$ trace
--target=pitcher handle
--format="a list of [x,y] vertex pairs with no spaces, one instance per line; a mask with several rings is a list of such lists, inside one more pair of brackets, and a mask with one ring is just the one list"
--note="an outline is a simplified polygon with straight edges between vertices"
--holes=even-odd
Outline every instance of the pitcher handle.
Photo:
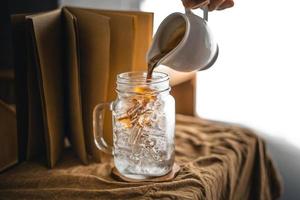
[[104,109],[106,108],[110,108],[112,104],[112,102],[109,103],[105,102],[104,103],[100,103],[94,108],[93,115],[93,125],[94,141],[97,147],[102,151],[109,154],[112,154],[112,146],[110,145],[104,140],[103,135],[103,129],[104,113]]
[[[206,5],[204,8],[200,8],[203,12],[203,19],[206,21],[208,21],[208,8]],[[194,13],[190,10],[192,9],[186,8],[185,7],[185,11],[186,15],[188,13]]]
[[208,22],[208,7],[207,6],[204,8],[202,8],[203,14],[203,16],[204,20]]

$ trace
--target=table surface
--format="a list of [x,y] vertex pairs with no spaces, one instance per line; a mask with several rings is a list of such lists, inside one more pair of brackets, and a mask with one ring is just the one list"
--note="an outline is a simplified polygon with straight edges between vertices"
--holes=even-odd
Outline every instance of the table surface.
[[25,162],[5,172],[0,175],[0,199],[116,199],[227,199],[248,199],[265,200],[278,198],[281,194],[282,189],[279,175],[266,151],[265,144],[252,130],[235,125],[218,122],[187,116],[177,115],[176,128],[176,162],[181,166],[181,170],[174,180],[167,182],[156,182],[128,183],[113,179],[110,175],[113,163],[106,158],[100,163],[93,163],[83,166],[70,150],[67,150],[55,169],[49,170],[42,164],[38,162]]

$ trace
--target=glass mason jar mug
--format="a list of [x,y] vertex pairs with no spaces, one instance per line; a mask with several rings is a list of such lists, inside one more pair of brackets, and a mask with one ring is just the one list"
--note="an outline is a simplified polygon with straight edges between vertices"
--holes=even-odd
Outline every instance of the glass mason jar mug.
[[[116,100],[110,103],[101,103],[95,107],[93,120],[94,128],[94,136],[97,147],[102,151],[113,154],[115,166],[120,173],[125,176],[131,178],[145,178],[165,175],[172,169],[174,162],[174,143],[175,121],[175,103],[174,99],[169,93],[170,89],[169,82],[169,78],[167,74],[159,72],[154,72],[151,80],[146,81],[146,72],[128,72],[117,75],[117,86],[116,91],[118,95]],[[109,106],[112,112],[113,134],[113,148],[103,140],[103,111],[106,106]]]

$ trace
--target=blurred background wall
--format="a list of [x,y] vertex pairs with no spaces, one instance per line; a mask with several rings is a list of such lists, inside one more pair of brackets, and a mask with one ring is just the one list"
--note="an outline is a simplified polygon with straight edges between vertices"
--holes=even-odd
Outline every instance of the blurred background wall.
[[57,8],[58,4],[57,0],[1,0],[0,13],[0,65],[0,69],[7,68],[12,68],[13,61],[12,58],[12,50],[11,37],[10,16],[11,14],[22,13],[26,13],[37,12],[54,9]]
[[58,0],[1,0],[0,5],[0,99],[5,101],[6,103],[11,104],[15,103],[14,94],[14,80],[13,63],[12,40],[11,33],[10,16],[11,14],[26,13],[31,13],[44,11],[54,9],[58,7]]

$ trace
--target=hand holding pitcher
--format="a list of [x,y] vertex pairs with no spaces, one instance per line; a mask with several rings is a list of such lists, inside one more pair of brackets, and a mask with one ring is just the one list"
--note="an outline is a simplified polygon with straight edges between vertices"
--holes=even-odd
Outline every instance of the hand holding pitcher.
[[234,5],[234,1],[232,0],[182,0],[183,5],[187,8],[191,9],[204,8],[208,8],[209,11],[217,10],[221,10],[235,6]]

